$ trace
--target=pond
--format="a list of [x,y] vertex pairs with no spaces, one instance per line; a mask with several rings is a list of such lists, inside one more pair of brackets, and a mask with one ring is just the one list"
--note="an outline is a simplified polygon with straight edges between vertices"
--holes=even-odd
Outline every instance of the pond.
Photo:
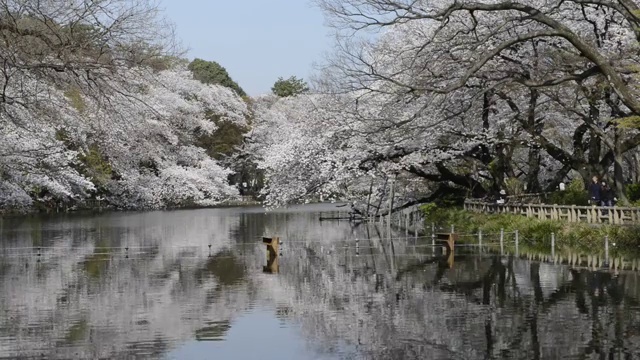
[[[342,210],[335,205],[317,204],[267,212],[259,207],[142,212],[127,212],[11,218],[0,220],[0,358],[40,358],[279,359],[550,359],[631,358],[640,352],[640,283],[636,272],[609,273],[478,253],[474,250],[456,250],[453,257],[444,256],[426,240],[368,225],[337,220],[320,222],[321,212]],[[279,236],[282,242],[277,274],[263,271],[267,258],[262,236]]]

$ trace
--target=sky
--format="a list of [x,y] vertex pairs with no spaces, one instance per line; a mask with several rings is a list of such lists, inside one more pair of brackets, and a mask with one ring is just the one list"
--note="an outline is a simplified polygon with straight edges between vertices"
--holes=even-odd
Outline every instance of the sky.
[[251,96],[267,93],[278,77],[288,78],[293,75],[308,80],[314,69],[313,65],[322,61],[324,54],[331,48],[330,29],[324,26],[323,13],[308,0],[162,0],[161,4],[165,11],[167,17],[175,23],[178,35],[188,50],[187,56],[191,59],[196,58],[217,62],[226,68],[231,77]]

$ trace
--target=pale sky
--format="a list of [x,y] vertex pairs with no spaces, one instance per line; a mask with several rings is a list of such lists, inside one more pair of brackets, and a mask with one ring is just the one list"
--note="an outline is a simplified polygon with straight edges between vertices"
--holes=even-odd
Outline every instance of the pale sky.
[[166,16],[176,24],[178,36],[189,49],[188,57],[215,61],[225,67],[232,78],[251,96],[267,93],[279,76],[287,78],[293,75],[308,80],[313,71],[313,62],[322,62],[323,54],[331,47],[330,30],[325,26],[322,12],[311,4],[310,0],[162,0],[162,5],[165,9]]

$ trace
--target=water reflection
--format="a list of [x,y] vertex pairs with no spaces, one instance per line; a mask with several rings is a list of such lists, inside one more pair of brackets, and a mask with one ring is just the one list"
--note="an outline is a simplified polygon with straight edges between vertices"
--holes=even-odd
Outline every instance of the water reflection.
[[[640,351],[640,316],[638,276],[635,272],[608,273],[479,254],[461,249],[443,255],[431,247],[428,239],[405,238],[400,234],[391,234],[392,242],[380,239],[389,237],[383,229],[344,222],[319,222],[319,211],[335,209],[325,204],[267,213],[261,208],[200,210],[2,219],[0,257],[0,357],[91,358],[120,358],[130,356],[179,359],[215,358],[308,359],[328,358],[417,359],[470,359],[629,358]],[[263,272],[267,261],[263,236],[282,238],[277,271]]]

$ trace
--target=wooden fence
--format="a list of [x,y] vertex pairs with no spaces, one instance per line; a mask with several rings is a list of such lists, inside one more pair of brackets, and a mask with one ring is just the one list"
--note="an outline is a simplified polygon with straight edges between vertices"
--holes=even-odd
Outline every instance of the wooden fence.
[[406,235],[412,234],[415,236],[425,233],[425,219],[423,211],[420,209],[420,205],[414,205],[403,209],[394,211],[391,215],[381,216],[379,219],[381,223],[387,222],[391,225],[405,231]]
[[489,213],[502,213],[520,215],[530,218],[557,220],[561,220],[571,222],[583,222],[591,224],[601,224],[605,223],[623,225],[640,224],[640,207],[621,207],[577,206],[573,205],[569,206],[559,205],[531,204],[510,203],[504,204],[489,203],[480,200],[466,199],[464,203],[464,209],[472,212]]

